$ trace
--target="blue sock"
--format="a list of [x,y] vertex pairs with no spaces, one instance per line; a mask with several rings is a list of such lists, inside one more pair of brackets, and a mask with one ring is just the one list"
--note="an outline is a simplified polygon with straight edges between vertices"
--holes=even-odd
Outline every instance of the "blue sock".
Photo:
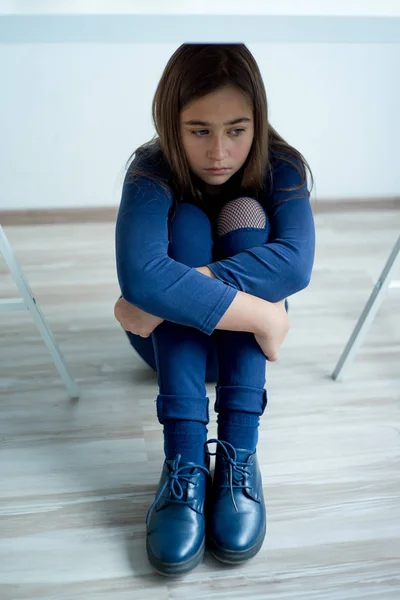
[[259,415],[253,413],[249,413],[233,411],[221,411],[218,415],[218,439],[229,442],[236,448],[248,449],[254,452],[256,449],[258,438]]
[[205,465],[205,451],[204,447],[207,437],[207,429],[206,425],[198,421],[176,420],[169,420],[164,422],[164,450],[166,458],[171,460],[175,458],[177,454],[181,454],[183,462],[193,462],[201,465]]

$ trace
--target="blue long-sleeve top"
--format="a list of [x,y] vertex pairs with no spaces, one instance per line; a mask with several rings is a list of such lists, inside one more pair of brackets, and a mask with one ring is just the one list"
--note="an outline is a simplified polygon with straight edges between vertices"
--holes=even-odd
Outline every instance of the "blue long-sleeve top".
[[207,277],[193,268],[176,261],[168,256],[168,219],[174,200],[172,189],[161,181],[167,178],[167,167],[160,157],[146,156],[145,160],[135,157],[134,165],[151,176],[142,175],[131,178],[128,173],[124,181],[115,234],[117,273],[122,295],[124,299],[147,312],[169,321],[193,327],[210,335],[233,300],[238,289],[271,302],[278,302],[305,288],[310,281],[315,249],[315,234],[314,223],[306,181],[299,189],[291,191],[280,190],[297,186],[301,181],[301,175],[293,165],[276,156],[271,163],[272,170],[268,172],[265,190],[258,199],[266,209],[270,226],[268,243],[241,252],[234,256],[207,264],[217,278]]

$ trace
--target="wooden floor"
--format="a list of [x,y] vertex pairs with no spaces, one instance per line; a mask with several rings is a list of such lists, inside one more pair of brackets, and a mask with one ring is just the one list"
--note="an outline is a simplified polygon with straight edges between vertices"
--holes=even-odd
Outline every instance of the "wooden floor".
[[[155,417],[156,378],[134,353],[113,315],[113,306],[119,291],[115,275],[114,223],[9,227],[5,229],[82,393],[80,401],[71,403],[28,313],[0,315],[0,600],[110,600],[257,599],[335,600],[400,598],[400,289],[391,289],[369,332],[368,337],[343,383],[333,382],[329,377],[396,239],[400,228],[398,211],[317,215],[317,253],[312,285],[290,301],[291,329],[278,362],[268,367],[269,405],[261,423],[259,449],[269,523],[264,547],[254,559],[239,567],[225,567],[207,554],[203,564],[182,579],[168,580],[154,573],[145,555],[145,515],[154,495],[163,459],[161,428]],[[16,296],[16,287],[1,262],[0,297]],[[215,398],[212,384],[208,388],[211,401]],[[216,432],[213,418],[209,435]],[[400,280],[400,264],[394,277]]]

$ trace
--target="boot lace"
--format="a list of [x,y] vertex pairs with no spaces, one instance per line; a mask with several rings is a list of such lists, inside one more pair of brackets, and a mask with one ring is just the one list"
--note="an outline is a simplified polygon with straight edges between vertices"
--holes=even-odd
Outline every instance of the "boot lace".
[[[229,484],[221,485],[221,488],[230,489],[231,498],[236,511],[238,513],[238,509],[233,492],[234,489],[252,489],[247,482],[247,478],[250,474],[249,469],[248,471],[249,465],[245,462],[241,462],[237,460],[236,448],[228,442],[216,439],[211,439],[206,442],[206,446],[212,443],[216,443],[216,452],[212,453],[206,449],[207,454],[211,456],[221,456],[229,466]],[[218,451],[219,447],[222,451]]]
[[190,506],[195,510],[188,499],[187,494],[185,499],[185,492],[190,484],[194,484],[194,480],[197,474],[196,472],[190,472],[196,469],[200,469],[207,475],[209,475],[209,470],[203,465],[192,464],[179,466],[181,460],[181,456],[179,453],[173,461],[172,468],[167,479],[159,491],[154,501],[148,511],[146,518],[146,525],[154,508],[163,495],[166,488],[168,488],[170,492],[170,496],[167,501],[171,503],[185,504]]

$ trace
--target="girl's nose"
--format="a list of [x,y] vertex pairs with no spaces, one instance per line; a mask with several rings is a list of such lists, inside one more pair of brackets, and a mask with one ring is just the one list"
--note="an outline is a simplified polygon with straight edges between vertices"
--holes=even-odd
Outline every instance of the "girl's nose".
[[223,144],[222,140],[218,139],[216,139],[212,144],[209,150],[209,158],[212,160],[219,161],[223,160],[226,156],[226,151]]

